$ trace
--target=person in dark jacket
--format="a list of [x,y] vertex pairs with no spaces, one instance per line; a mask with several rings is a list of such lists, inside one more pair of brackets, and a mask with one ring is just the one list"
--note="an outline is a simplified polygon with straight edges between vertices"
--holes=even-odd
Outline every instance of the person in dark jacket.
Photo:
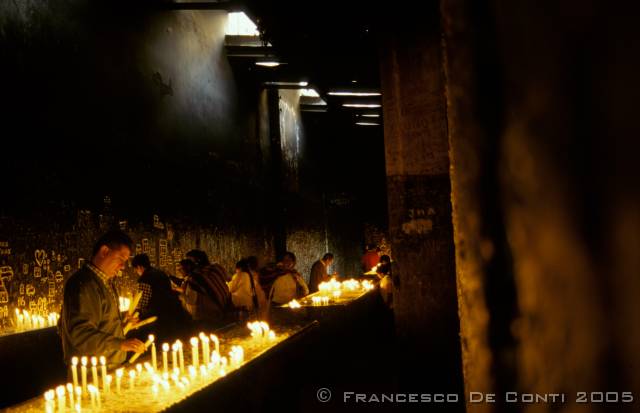
[[194,262],[195,267],[184,284],[184,292],[182,297],[185,308],[190,314],[196,324],[203,327],[212,328],[217,328],[231,321],[234,316],[234,308],[228,286],[226,282],[227,277],[224,268],[218,264],[211,264],[205,252],[198,250],[193,250],[186,254],[187,258]]
[[154,316],[158,317],[157,321],[135,334],[144,338],[150,333],[157,335],[159,341],[164,340],[170,340],[185,330],[189,323],[189,318],[179,301],[177,294],[172,290],[170,278],[167,274],[160,270],[152,267],[147,254],[139,254],[132,259],[132,267],[139,276],[138,283],[138,290],[142,295],[136,309],[141,320]]
[[[320,283],[329,281],[331,277],[328,273],[328,268],[333,262],[335,256],[331,253],[326,253],[322,258],[314,263],[311,268],[310,275],[309,289],[309,293],[313,293],[318,291],[320,289],[318,287]],[[334,273],[333,275],[338,275]]]
[[104,356],[110,369],[119,366],[126,361],[127,352],[144,352],[144,342],[137,339],[126,339],[123,329],[127,319],[120,315],[118,294],[113,283],[114,277],[122,270],[130,255],[132,241],[128,235],[118,230],[108,232],[98,239],[93,248],[91,261],[68,278],[64,286],[62,310],[58,326],[63,348],[65,363],[70,364],[71,357],[94,356]]

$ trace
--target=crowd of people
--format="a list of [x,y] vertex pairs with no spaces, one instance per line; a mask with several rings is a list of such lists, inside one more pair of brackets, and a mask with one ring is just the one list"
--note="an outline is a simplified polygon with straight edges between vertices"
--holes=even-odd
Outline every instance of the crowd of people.
[[[214,329],[233,322],[251,319],[267,319],[270,307],[284,304],[317,291],[320,283],[328,281],[339,274],[328,271],[334,260],[333,253],[326,253],[311,266],[309,284],[296,268],[296,255],[288,250],[275,262],[261,266],[257,257],[253,256],[240,259],[236,264],[234,273],[230,276],[220,264],[211,261],[205,252],[197,249],[189,251],[179,263],[177,275],[169,275],[152,265],[147,254],[136,254],[130,264],[138,276],[137,285],[140,298],[133,311],[121,313],[118,306],[118,293],[113,282],[117,274],[125,268],[134,244],[127,234],[121,231],[111,231],[101,237],[94,246],[92,259],[68,279],[65,285],[62,311],[59,326],[66,362],[73,356],[88,354],[104,354],[111,366],[123,363],[127,351],[139,352],[144,348],[143,340],[151,331],[160,339],[174,337],[193,330]],[[385,255],[380,257],[373,248],[363,257],[363,266],[375,266],[381,283],[390,284],[390,258]],[[146,328],[137,329],[126,338],[123,327],[128,323],[132,325],[154,316],[157,320]]]

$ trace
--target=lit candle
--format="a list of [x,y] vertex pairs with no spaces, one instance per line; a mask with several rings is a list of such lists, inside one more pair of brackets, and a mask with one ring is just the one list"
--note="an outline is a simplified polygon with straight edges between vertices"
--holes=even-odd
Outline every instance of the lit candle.
[[91,385],[88,385],[88,391],[90,395],[91,402],[91,406],[92,410],[95,410],[96,408],[96,403],[95,386]]
[[82,355],[81,360],[81,365],[82,363],[81,369],[82,389],[85,394],[87,391],[87,357]]
[[219,340],[217,336],[213,334],[211,334],[210,337],[211,341],[214,343],[215,347],[215,351],[219,354]]
[[171,346],[172,352],[172,370],[173,372],[176,368],[177,369],[179,370],[178,359],[178,347],[176,343],[175,343]]
[[24,321],[26,330],[27,329],[31,329],[31,317],[28,311],[26,310],[23,311],[24,317]]
[[197,370],[199,367],[198,343],[198,339],[196,337],[192,337],[190,340],[191,345],[192,349],[192,363]]
[[101,396],[98,386],[94,387],[94,391],[96,399],[97,405],[97,409],[101,409]]
[[97,357],[93,356],[92,358],[91,356],[92,374],[92,379],[93,383],[92,384],[97,388],[99,385],[98,376],[97,365],[98,361]]
[[47,413],[53,413],[54,409],[54,405],[55,391],[53,390],[49,390],[44,393],[45,405],[45,409]]
[[130,390],[133,390],[134,388],[135,383],[136,371],[132,369],[129,372],[129,376],[130,380],[129,382],[130,386]]
[[189,374],[192,379],[194,379],[196,376],[196,368],[192,365],[191,364],[188,368]]
[[276,338],[275,332],[272,330],[270,330],[268,336],[269,340],[275,340]]
[[105,393],[108,394],[110,393],[110,386],[112,382],[113,376],[109,374],[106,375],[105,388],[106,388]]
[[66,407],[65,386],[61,385],[56,388],[57,399],[58,403],[58,410],[63,413]]
[[137,363],[136,366],[137,375],[140,377],[141,377],[142,371],[143,369],[141,364],[139,363]]
[[209,364],[210,353],[209,348],[209,339],[204,333],[200,333],[199,338],[200,336],[200,341],[202,342],[203,362],[205,365]]
[[82,405],[82,390],[80,386],[76,386],[75,389],[76,398],[77,402],[75,407],[77,411],[81,411]]
[[119,395],[121,391],[121,382],[123,374],[123,368],[121,368],[116,370],[116,390]]
[[67,383],[66,387],[67,391],[67,393],[69,396],[70,408],[73,409],[75,405],[74,396],[74,388],[72,383]]
[[163,371],[164,373],[168,373],[168,358],[169,344],[167,343],[163,343],[162,347],[163,355]]
[[107,385],[106,380],[107,374],[106,363],[106,359],[104,356],[100,356],[101,373],[103,386],[102,387],[104,392],[106,393],[107,391]]
[[78,387],[78,371],[77,373],[78,357],[73,356],[71,360],[72,364],[71,371],[72,369],[73,386],[74,388]]
[[205,365],[201,365],[200,368],[200,374],[202,378],[205,378],[207,375],[207,369]]
[[177,339],[176,343],[178,346],[179,361],[180,365],[180,370],[181,374],[185,374],[185,366],[184,359],[183,346],[181,341]]
[[154,339],[154,335],[149,335],[148,338],[149,342],[150,340],[151,342],[152,364],[154,371],[157,371],[157,366],[156,349]]

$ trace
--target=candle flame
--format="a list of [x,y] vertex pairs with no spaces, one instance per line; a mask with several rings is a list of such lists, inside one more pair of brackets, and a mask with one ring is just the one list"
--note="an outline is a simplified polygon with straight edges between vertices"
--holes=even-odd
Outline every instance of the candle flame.
[[100,364],[104,366],[105,364],[106,366],[106,360],[105,356],[100,356]]
[[87,363],[88,361],[86,356],[82,356],[81,359],[81,363],[83,366],[87,366]]
[[65,386],[61,385],[56,388],[56,392],[59,398],[60,398],[64,397],[65,393]]
[[97,366],[97,357],[93,356],[92,358],[91,356],[91,363],[93,367]]
[[77,366],[78,364],[78,357],[74,357],[76,356],[72,357],[71,361],[73,366]]
[[154,342],[155,338],[153,334],[151,334],[148,336],[148,340],[152,343]]
[[55,395],[55,391],[53,390],[49,390],[45,392],[44,395],[45,400],[50,401],[51,401],[54,399]]
[[191,345],[193,346],[197,346],[198,344],[198,338],[194,337],[193,336],[190,340]]
[[162,348],[162,349],[164,352],[168,352],[170,347],[168,343],[163,343]]

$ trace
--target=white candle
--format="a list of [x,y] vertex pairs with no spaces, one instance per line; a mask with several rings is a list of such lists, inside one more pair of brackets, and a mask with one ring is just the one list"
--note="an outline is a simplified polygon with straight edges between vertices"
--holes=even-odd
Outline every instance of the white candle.
[[204,333],[200,333],[200,338],[202,343],[203,359],[203,364],[208,365],[210,360],[209,339]]
[[272,330],[270,330],[268,336],[269,340],[275,340],[276,338],[275,332]]
[[121,368],[116,370],[116,390],[119,395],[121,391],[121,381],[123,374],[123,368]]
[[180,370],[181,374],[185,374],[185,366],[184,359],[183,346],[181,341],[177,339],[176,343],[178,346],[179,361],[180,365]]
[[97,388],[99,385],[98,374],[97,365],[98,361],[97,357],[93,356],[92,358],[91,356],[92,374],[92,379],[93,383],[92,384]]
[[78,357],[73,356],[71,360],[72,364],[71,370],[72,370],[73,385],[74,389],[79,386],[78,385],[78,371],[77,373]]
[[78,387],[75,387],[76,401],[77,399],[76,405],[75,407],[77,411],[81,411],[82,405],[82,390],[80,386],[76,386]]
[[112,375],[108,374],[106,375],[105,386],[105,393],[108,394],[110,393],[110,386],[112,382]]
[[87,357],[82,355],[81,360],[81,365],[82,363],[81,369],[82,389],[85,394],[87,391]]
[[196,376],[196,368],[192,365],[191,364],[188,368],[189,374],[192,379],[194,379]]
[[31,329],[31,317],[28,311],[26,310],[23,311],[24,317],[24,323],[26,330]]
[[196,337],[192,337],[190,340],[191,345],[192,349],[192,362],[193,366],[197,369],[199,368],[199,364],[198,345],[198,340]]
[[163,371],[164,373],[168,373],[168,358],[169,344],[167,343],[163,343],[162,347],[163,355]]
[[130,386],[130,390],[133,390],[135,385],[135,383],[136,371],[132,369],[129,372],[129,376],[130,380],[129,382]]
[[67,383],[66,387],[69,398],[70,408],[73,409],[75,405],[74,396],[74,388],[72,383]]
[[138,377],[141,377],[142,371],[143,369],[141,364],[139,363],[136,364],[136,369]]
[[53,390],[49,390],[44,393],[45,405],[45,409],[47,413],[53,413],[54,409],[54,405],[55,391]]
[[102,379],[102,387],[106,394],[107,385],[106,380],[107,374],[106,363],[106,359],[104,356],[100,356],[101,373]]
[[[18,331],[22,330],[23,326],[23,318],[21,314],[20,315],[20,310],[16,308],[15,310],[16,316],[16,331]],[[45,398],[48,393],[46,391],[45,393]]]
[[176,343],[175,343],[171,346],[172,352],[172,371],[176,370],[177,368],[179,371],[178,358],[178,347]]
[[91,402],[91,406],[92,410],[95,410],[96,408],[96,403],[95,386],[91,385],[88,385],[88,391],[90,395]]
[[99,390],[97,386],[94,389],[94,391],[97,403],[97,409],[101,409],[101,395]]
[[216,335],[212,334],[210,336],[211,341],[214,343],[215,347],[215,351],[219,354],[219,340]]
[[66,407],[65,386],[61,385],[56,388],[57,399],[58,403],[58,409],[60,412],[64,412]]
[[201,365],[200,368],[200,374],[202,378],[205,378],[207,375],[207,369],[205,365]]
[[157,366],[156,349],[154,341],[154,335],[149,335],[148,338],[149,342],[150,340],[151,342],[152,364],[154,371],[157,371]]

